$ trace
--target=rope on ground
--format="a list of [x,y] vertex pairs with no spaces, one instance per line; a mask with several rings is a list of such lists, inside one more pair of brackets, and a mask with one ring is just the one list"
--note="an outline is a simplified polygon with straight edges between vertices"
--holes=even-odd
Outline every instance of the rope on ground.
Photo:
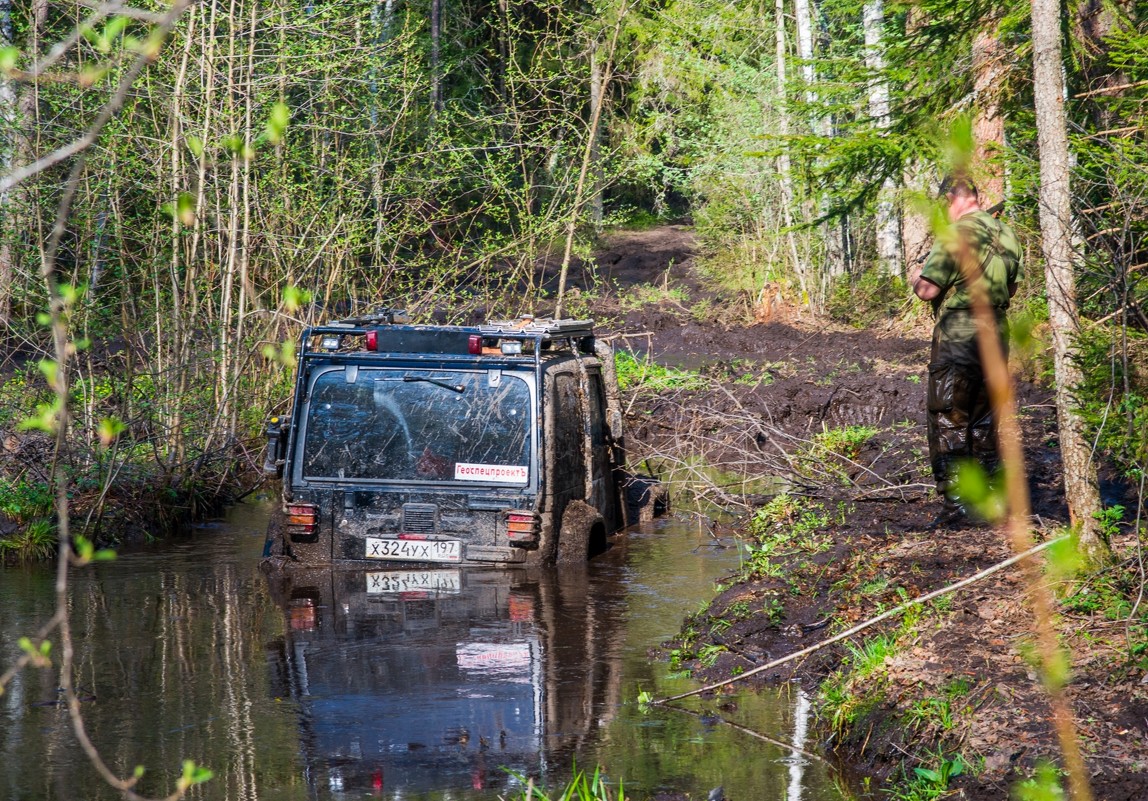
[[1063,535],[1040,544],[1020,554],[1014,556],[958,582],[910,600],[879,615],[818,643],[735,676],[685,693],[652,701],[651,705],[660,705],[707,692],[728,685],[810,654],[839,641],[846,639],[891,617],[900,614],[915,605],[919,605],[972,584],[1023,560],[1055,544],[1068,539],[1069,535]]

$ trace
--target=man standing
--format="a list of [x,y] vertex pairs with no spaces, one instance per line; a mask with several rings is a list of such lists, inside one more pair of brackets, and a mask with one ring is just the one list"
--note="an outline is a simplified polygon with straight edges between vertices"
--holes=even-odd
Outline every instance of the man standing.
[[970,180],[957,176],[944,179],[939,194],[948,201],[950,221],[954,223],[954,236],[935,243],[919,272],[910,275],[910,282],[917,297],[933,304],[935,320],[928,373],[927,430],[931,465],[938,491],[946,500],[937,523],[955,522],[964,512],[953,486],[957,461],[976,457],[989,472],[997,467],[995,427],[982,369],[969,281],[979,284],[995,312],[1003,352],[1008,354],[1008,329],[1005,315],[1018,282],[1021,251],[1013,230],[981,208],[976,187]]

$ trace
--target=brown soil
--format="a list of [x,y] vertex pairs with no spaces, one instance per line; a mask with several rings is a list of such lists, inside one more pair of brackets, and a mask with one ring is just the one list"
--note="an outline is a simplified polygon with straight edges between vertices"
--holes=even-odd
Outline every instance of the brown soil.
[[[699,370],[711,380],[705,388],[639,393],[629,410],[630,454],[665,471],[699,457],[725,471],[725,477],[692,482],[700,497],[742,517],[713,516],[714,539],[730,544],[749,507],[765,499],[739,489],[729,474],[788,475],[796,492],[823,506],[831,520],[829,550],[791,562],[789,571],[776,578],[732,578],[705,613],[687,624],[704,632],[738,603],[778,610],[739,618],[720,634],[703,635],[696,645],[711,643],[727,648],[712,666],[686,663],[701,680],[721,680],[800,649],[901,602],[973,574],[1012,555],[1002,533],[990,526],[967,524],[926,530],[939,508],[927,468],[922,377],[928,357],[928,319],[912,315],[885,330],[856,330],[828,324],[773,301],[765,311],[705,289],[688,229],[673,227],[613,236],[596,258],[597,280],[582,272],[595,316],[613,322],[616,342],[663,364]],[[1058,751],[1041,682],[1026,661],[1032,620],[1020,574],[1014,567],[959,592],[928,612],[868,679],[847,685],[857,700],[849,722],[835,727],[825,708],[820,731],[826,747],[885,787],[941,752],[960,755],[976,768],[953,782],[964,799],[1002,799],[1044,757],[1056,762]],[[1068,690],[1097,799],[1148,799],[1148,676],[1143,656],[1130,654],[1130,645],[1144,642],[1142,627],[1125,625],[1130,605],[1111,615],[1112,603],[1081,603],[1087,592],[1062,610],[1063,632],[1075,664]],[[1035,525],[1041,537],[1066,520],[1051,392],[1023,381],[1018,388]],[[800,662],[748,680],[777,682],[795,676],[816,685],[849,665],[846,649],[829,647]],[[847,462],[816,446],[816,434],[849,424],[879,428],[879,433]],[[1078,587],[1100,599],[1121,596],[1135,602],[1141,582],[1117,569]],[[1104,484],[1105,501],[1133,507],[1120,484]],[[1133,537],[1123,533],[1113,540],[1117,554],[1135,554]],[[948,701],[951,722],[921,712]]]

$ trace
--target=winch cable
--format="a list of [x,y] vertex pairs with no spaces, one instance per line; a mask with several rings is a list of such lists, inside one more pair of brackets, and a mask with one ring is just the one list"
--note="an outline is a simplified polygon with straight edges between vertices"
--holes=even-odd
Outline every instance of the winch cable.
[[958,582],[910,600],[879,615],[818,643],[745,672],[736,676],[681,694],[651,701],[650,705],[662,705],[667,703],[714,690],[776,667],[817,651],[827,646],[848,638],[885,620],[902,613],[913,606],[923,604],[933,599],[975,583],[1056,544],[1069,539],[1071,535],[1064,535],[1049,540]]

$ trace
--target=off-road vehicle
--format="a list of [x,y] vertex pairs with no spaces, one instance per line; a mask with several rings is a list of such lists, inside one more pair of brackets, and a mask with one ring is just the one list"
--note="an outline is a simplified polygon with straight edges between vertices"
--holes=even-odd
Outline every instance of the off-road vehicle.
[[643,514],[650,517],[665,497],[652,482],[627,475],[611,347],[595,339],[591,321],[522,319],[469,327],[409,325],[401,312],[389,311],[304,330],[301,338],[291,415],[270,420],[265,472],[282,478],[282,508],[271,520],[264,554],[281,562],[314,565],[345,562],[370,563],[507,564],[583,560],[607,547],[608,537]]

